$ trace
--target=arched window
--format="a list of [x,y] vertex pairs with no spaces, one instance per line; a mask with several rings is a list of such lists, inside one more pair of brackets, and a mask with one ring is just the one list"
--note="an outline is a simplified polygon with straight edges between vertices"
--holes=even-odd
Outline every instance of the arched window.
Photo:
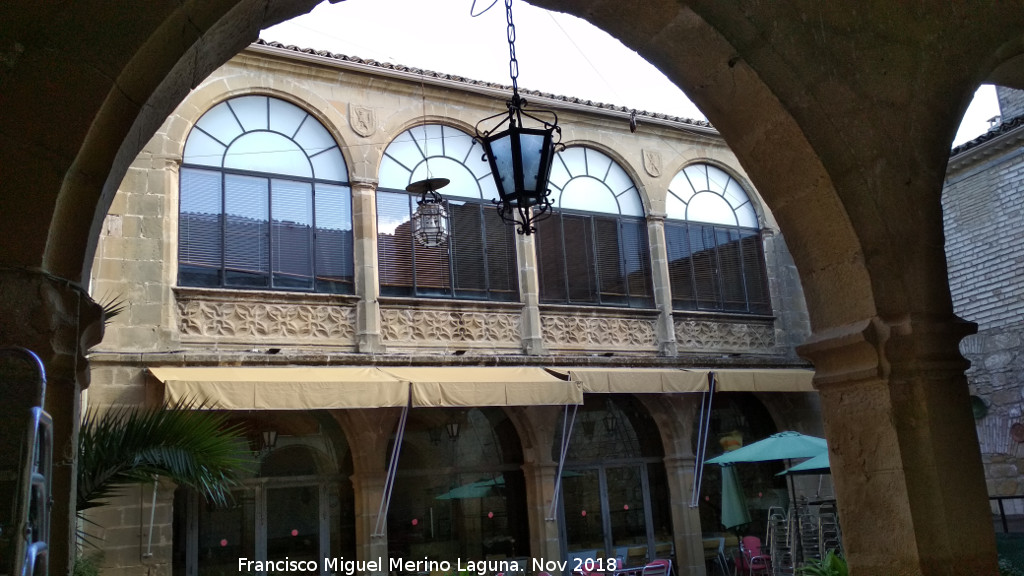
[[761,314],[771,314],[771,309],[762,239],[756,214],[747,193],[739,183],[720,168],[707,164],[694,164],[679,172],[671,182],[667,196],[665,232],[669,263],[673,308],[680,310],[706,310]]
[[[381,164],[377,202],[379,270],[381,294],[387,296],[428,296],[513,301],[518,298],[517,275],[514,235],[511,228],[502,223],[489,199],[497,197],[488,163],[482,159],[482,150],[472,137],[454,128],[438,125],[424,125],[407,130],[388,145]],[[420,197],[404,192],[407,185],[429,177],[450,179],[450,183],[441,190],[450,218],[450,237],[446,243],[437,247],[420,246],[412,237],[410,221]]]
[[638,307],[653,307],[653,296],[648,238],[642,203],[636,187],[623,168],[603,153],[584,147],[572,147],[556,154],[550,178],[553,205],[552,216],[537,224],[537,238],[541,301],[548,303],[591,304]]
[[353,282],[351,197],[345,163],[338,146],[326,129],[310,114],[290,103],[267,96],[236,97],[214,106],[199,119],[186,141],[180,179],[179,247],[179,284],[189,286],[280,289],[341,293],[351,293]]

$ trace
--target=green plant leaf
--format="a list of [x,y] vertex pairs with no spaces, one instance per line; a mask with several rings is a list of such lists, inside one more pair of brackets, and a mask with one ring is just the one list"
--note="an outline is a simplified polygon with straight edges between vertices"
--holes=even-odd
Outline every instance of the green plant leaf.
[[79,437],[79,450],[77,508],[78,513],[104,504],[126,486],[151,481],[158,475],[194,489],[216,504],[226,504],[232,488],[249,466],[243,426],[229,424],[226,414],[202,409],[192,401],[183,401],[158,408],[116,407],[104,411],[90,410],[83,420]]

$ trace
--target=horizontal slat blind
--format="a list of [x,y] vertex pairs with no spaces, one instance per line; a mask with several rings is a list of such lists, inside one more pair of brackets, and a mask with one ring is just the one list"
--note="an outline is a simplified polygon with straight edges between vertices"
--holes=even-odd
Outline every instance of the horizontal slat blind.
[[190,285],[217,286],[221,285],[222,247],[222,175],[218,172],[187,168],[183,168],[180,176],[181,186],[179,223],[179,249],[180,282]]
[[344,186],[317,184],[315,188],[315,208],[316,230],[315,239],[316,261],[316,290],[324,292],[345,292],[354,280],[353,257],[353,238],[350,188]]
[[225,200],[224,263],[226,284],[233,286],[256,287],[269,287],[269,271],[270,267],[268,179],[228,174],[225,177]]

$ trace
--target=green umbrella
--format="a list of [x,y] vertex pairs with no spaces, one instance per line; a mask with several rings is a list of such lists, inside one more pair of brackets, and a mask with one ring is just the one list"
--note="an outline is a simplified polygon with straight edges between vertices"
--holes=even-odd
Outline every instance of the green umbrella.
[[776,475],[809,474],[830,474],[830,464],[827,450],[805,461],[793,466]]
[[805,435],[792,431],[785,431],[705,461],[716,464],[731,464],[745,462],[760,462],[778,460],[809,458],[820,454],[827,449],[826,441],[821,438]]
[[722,524],[726,529],[752,522],[751,518],[739,479],[733,466],[721,466],[722,482],[722,503],[721,518]]
[[504,487],[504,480],[501,475],[495,478],[482,480],[459,486],[443,494],[436,497],[437,500],[451,500],[481,498],[494,494],[493,487]]

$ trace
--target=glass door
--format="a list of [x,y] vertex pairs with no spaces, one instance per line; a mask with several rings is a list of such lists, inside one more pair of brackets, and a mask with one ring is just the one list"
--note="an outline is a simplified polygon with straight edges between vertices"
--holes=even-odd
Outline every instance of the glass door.
[[[201,566],[204,573],[216,574],[221,573],[225,574],[238,572],[238,558],[256,559],[257,555],[256,550],[255,517],[257,489],[236,490],[229,505],[225,507],[219,507],[203,502],[197,502],[198,526],[196,541],[198,562]],[[196,574],[194,567],[189,573]],[[193,501],[198,499],[193,495]]]
[[593,559],[596,565],[608,565],[602,559],[616,559],[616,566],[642,566],[657,557],[655,542],[656,538],[655,518],[663,519],[668,513],[654,514],[651,505],[651,488],[646,463],[607,465],[565,471],[562,480],[563,524],[567,558],[571,561]]
[[576,559],[585,560],[605,557],[606,548],[604,514],[604,498],[602,494],[602,472],[599,468],[565,471],[562,478],[562,495],[565,538],[568,559],[572,567]]
[[320,492],[318,484],[309,484],[283,487],[268,487],[266,502],[266,558],[271,559],[282,559],[287,558],[293,561],[316,561],[318,565],[323,561],[320,552]]
[[608,513],[613,551],[612,555],[627,565],[637,565],[646,563],[651,559],[649,541],[646,485],[642,465],[604,468],[608,497]]

